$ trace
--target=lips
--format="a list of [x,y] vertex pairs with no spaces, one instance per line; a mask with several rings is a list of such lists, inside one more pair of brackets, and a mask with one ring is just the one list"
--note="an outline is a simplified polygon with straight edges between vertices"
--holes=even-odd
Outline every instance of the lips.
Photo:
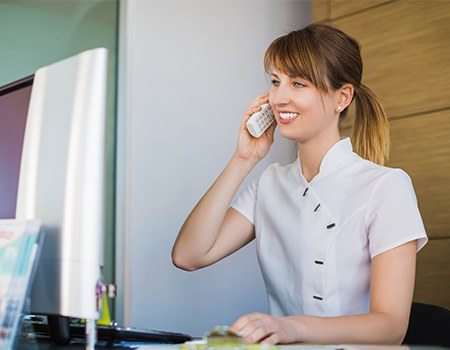
[[288,124],[293,122],[300,116],[299,113],[294,112],[284,110],[286,111],[278,111],[279,121],[282,124]]

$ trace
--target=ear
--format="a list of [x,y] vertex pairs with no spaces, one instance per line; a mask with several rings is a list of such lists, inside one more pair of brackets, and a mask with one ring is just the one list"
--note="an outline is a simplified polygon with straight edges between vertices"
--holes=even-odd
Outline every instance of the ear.
[[341,111],[345,110],[346,107],[351,103],[354,93],[354,87],[350,83],[346,83],[336,92],[337,94],[337,98],[336,102],[338,107],[338,105],[342,107]]

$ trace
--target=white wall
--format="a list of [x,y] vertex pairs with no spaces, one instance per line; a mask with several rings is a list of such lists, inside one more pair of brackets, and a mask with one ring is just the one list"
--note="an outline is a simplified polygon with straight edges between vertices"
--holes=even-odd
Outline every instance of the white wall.
[[[122,2],[121,14],[119,92],[117,245],[118,319],[127,325],[183,332],[198,336],[218,324],[231,324],[240,314],[256,311],[267,312],[266,296],[256,257],[253,243],[215,265],[196,272],[189,273],[176,269],[171,262],[170,251],[179,229],[192,208],[212,184],[234,152],[241,119],[251,100],[269,88],[269,81],[264,75],[262,60],[266,48],[274,38],[310,23],[310,1],[135,1]],[[245,182],[258,175],[269,164],[275,161],[285,164],[295,159],[295,145],[277,136],[276,141],[269,154]]]

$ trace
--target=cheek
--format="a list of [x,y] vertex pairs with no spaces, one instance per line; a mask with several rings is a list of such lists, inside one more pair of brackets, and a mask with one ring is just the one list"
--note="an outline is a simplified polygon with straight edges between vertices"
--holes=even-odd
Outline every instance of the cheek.
[[270,105],[273,107],[273,103],[274,95],[273,86],[269,89],[268,93],[269,91],[269,93],[268,97]]
[[304,118],[303,122],[311,131],[323,128],[323,127],[327,123],[326,113],[323,107],[328,108],[322,104],[321,98],[311,97],[306,99],[302,101],[301,107],[304,113]]
[[330,103],[327,99],[322,100],[319,96],[310,96],[310,98],[305,100],[303,104],[310,118],[315,119],[319,122],[321,121],[325,121],[326,117],[329,113],[328,112],[330,108]]
[[294,102],[300,110],[305,110],[303,111],[307,112],[316,108],[316,107],[320,102],[320,98],[318,101],[316,94],[311,91],[304,90],[295,96]]

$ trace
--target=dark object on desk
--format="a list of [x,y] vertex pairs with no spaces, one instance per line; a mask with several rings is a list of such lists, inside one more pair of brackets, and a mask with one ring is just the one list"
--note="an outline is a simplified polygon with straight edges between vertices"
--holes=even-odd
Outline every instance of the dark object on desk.
[[[156,343],[177,344],[192,340],[192,337],[188,335],[180,333],[170,332],[131,327],[107,326],[98,326],[97,331],[98,339],[108,341],[130,341]],[[77,337],[79,331],[79,337],[84,337],[85,332],[83,327],[77,326],[79,327],[73,326],[71,329],[71,333],[73,337]]]
[[[111,342],[121,341],[140,342],[156,343],[177,344],[192,340],[193,338],[187,334],[139,328],[131,327],[107,326],[97,326],[97,338],[104,341]],[[81,324],[70,324],[69,328],[70,332],[69,337],[64,337],[59,344],[64,344],[67,338],[70,340],[72,338],[84,339],[85,335],[85,326]],[[38,333],[51,336],[52,329],[46,324],[41,322],[37,322],[33,324],[35,332]],[[53,335],[51,340],[58,341]],[[61,326],[59,330],[63,329],[64,325]]]
[[429,345],[450,347],[450,311],[443,307],[434,305],[415,302],[413,302],[412,305],[408,329],[403,344],[412,345]]
[[71,338],[70,329],[70,319],[71,318],[57,315],[47,315],[48,325],[48,332],[51,339],[57,344],[61,345],[65,345],[69,344]]

